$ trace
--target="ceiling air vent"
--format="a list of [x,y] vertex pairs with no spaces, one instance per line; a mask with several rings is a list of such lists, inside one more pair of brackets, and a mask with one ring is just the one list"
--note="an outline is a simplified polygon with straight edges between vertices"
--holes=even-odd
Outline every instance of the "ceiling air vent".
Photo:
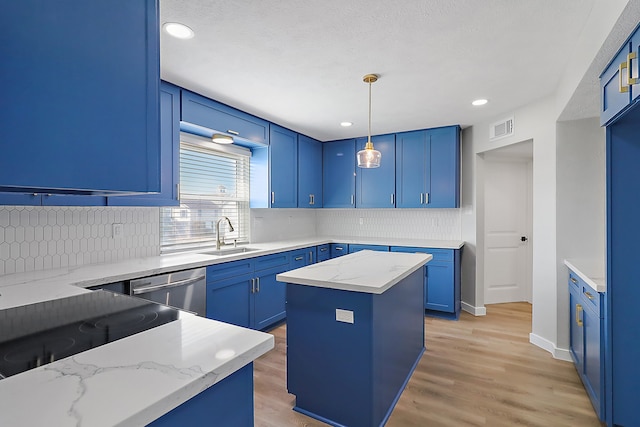
[[505,137],[513,135],[514,129],[514,121],[513,117],[508,118],[492,124],[490,127],[490,140],[494,140]]

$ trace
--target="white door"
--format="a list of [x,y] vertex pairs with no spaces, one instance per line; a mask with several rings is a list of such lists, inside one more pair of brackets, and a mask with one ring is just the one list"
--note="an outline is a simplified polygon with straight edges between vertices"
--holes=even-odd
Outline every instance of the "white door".
[[531,257],[529,235],[531,210],[530,181],[530,163],[525,161],[489,160],[485,164],[485,304],[524,301],[531,301]]

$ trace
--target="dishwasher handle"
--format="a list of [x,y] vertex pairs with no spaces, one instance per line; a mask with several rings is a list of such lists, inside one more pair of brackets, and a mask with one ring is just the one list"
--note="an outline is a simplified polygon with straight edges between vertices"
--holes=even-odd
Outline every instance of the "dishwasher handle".
[[156,285],[136,286],[132,285],[132,294],[135,295],[161,289],[177,287],[178,286],[184,286],[201,281],[206,279],[205,275],[173,282]]

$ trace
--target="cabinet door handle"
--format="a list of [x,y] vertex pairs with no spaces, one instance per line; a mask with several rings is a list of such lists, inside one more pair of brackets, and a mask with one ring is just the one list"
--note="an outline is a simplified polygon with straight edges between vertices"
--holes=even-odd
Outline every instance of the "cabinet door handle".
[[311,194],[309,196],[309,203],[310,205],[314,205],[314,196],[315,195]]
[[297,256],[299,257],[295,257],[294,260],[297,261],[301,261],[303,258],[303,256]]
[[345,248],[341,247],[336,247],[335,248],[337,251],[341,251]]
[[390,202],[392,206],[394,204],[394,200],[395,198],[393,192],[390,197]]
[[258,276],[256,279],[256,292],[260,293],[260,279]]
[[327,248],[325,247],[321,247],[323,248],[320,248],[321,253],[322,252],[327,251]]
[[581,304],[576,304],[576,324],[579,326],[583,326],[583,322],[581,318],[581,313],[583,309]]
[[637,78],[632,77],[632,60],[637,58],[636,52],[632,52],[627,55],[628,73],[628,85],[634,85],[638,83],[639,79]]
[[423,193],[420,193],[420,204],[423,204]]
[[589,300],[593,300],[594,298],[593,294],[589,293],[591,292],[585,291],[584,293],[587,297]]
[[423,203],[428,204],[429,204],[429,193],[425,193],[425,202]]
[[575,284],[579,283],[578,282],[575,278],[571,277],[570,278],[571,282]]
[[310,251],[309,254],[309,264],[312,264],[313,262],[313,258],[312,251]]
[[355,201],[355,197],[352,193],[351,198],[351,205],[354,205]]
[[227,130],[227,133],[233,134],[234,135],[239,136],[239,132],[232,130]]
[[255,278],[252,278],[251,281],[251,293],[255,293]]
[[274,204],[275,202],[275,192],[272,191],[271,194],[271,203]]
[[[628,58],[626,61],[622,62],[619,66],[619,92],[621,93],[625,93],[629,92],[629,84],[624,85],[624,77],[626,77],[628,81],[629,74],[628,76],[629,70],[629,63]],[[622,72],[625,71],[626,69],[626,72]]]

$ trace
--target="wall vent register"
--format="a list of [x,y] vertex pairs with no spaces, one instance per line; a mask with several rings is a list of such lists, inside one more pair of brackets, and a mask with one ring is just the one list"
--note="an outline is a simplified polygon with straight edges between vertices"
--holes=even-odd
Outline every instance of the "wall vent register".
[[502,138],[513,135],[514,131],[514,119],[515,118],[511,117],[492,124],[490,127],[490,140],[494,140]]
[[0,311],[0,380],[7,377],[32,369],[176,320],[184,316],[192,316],[192,314],[152,302],[103,290],[100,290],[70,297],[7,309]]

